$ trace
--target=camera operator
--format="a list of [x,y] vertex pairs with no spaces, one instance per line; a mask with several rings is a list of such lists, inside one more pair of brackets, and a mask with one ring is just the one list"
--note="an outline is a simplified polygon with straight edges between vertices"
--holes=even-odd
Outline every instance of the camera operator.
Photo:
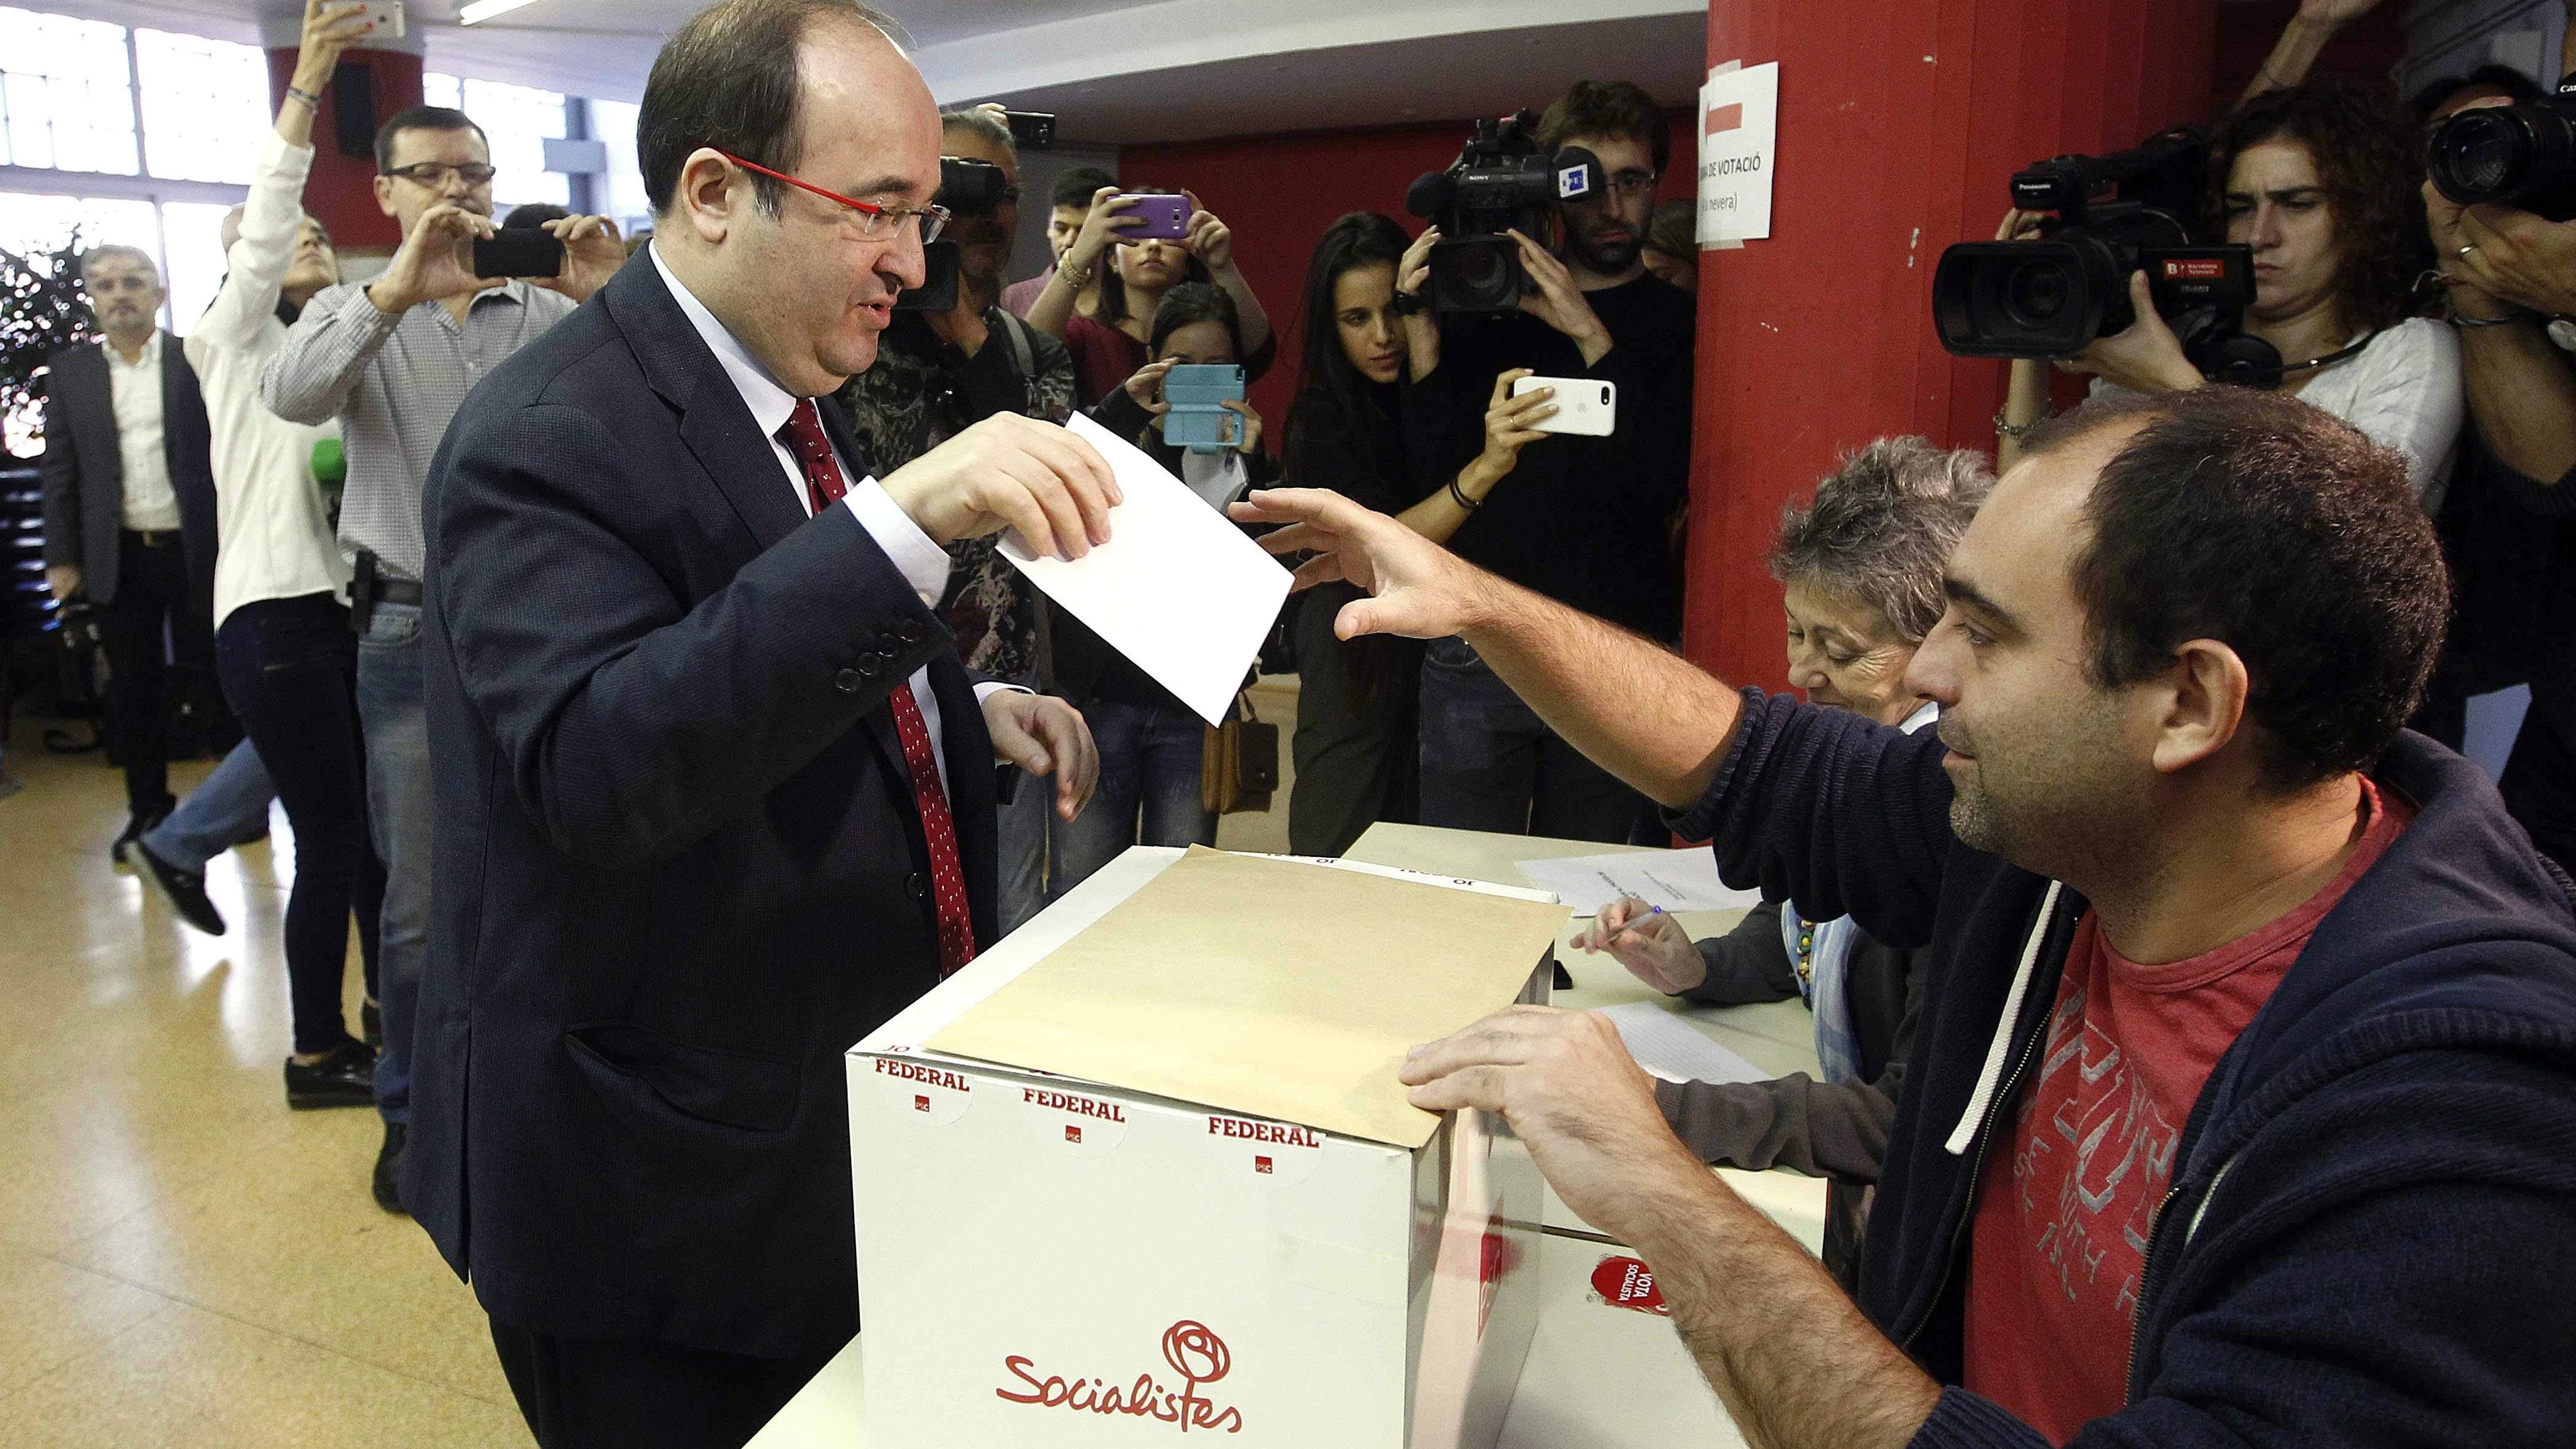
[[377,205],[397,221],[405,239],[382,273],[369,282],[336,284],[314,295],[260,375],[261,401],[281,419],[305,425],[340,423],[348,467],[338,536],[353,569],[350,613],[359,638],[356,696],[365,749],[369,831],[387,874],[379,957],[384,1041],[375,1084],[386,1131],[373,1183],[379,1205],[399,1212],[399,1164],[409,1120],[411,1023],[427,952],[432,811],[419,630],[423,487],[450,421],[472,387],[520,347],[569,314],[625,262],[624,248],[605,217],[573,217],[543,225],[567,245],[559,276],[529,280],[481,277],[473,270],[473,242],[493,235],[491,188],[495,173],[484,132],[461,111],[423,106],[397,113],[380,127],[375,143]]
[[[1595,196],[1562,204],[1562,243],[1555,254],[1520,235],[1520,261],[1539,291],[1521,300],[1521,316],[1436,318],[1420,309],[1438,228],[1427,229],[1404,258],[1398,284],[1406,299],[1411,381],[1404,409],[1410,470],[1418,480],[1456,478],[1489,449],[1488,413],[1506,403],[1499,377],[1509,370],[1609,381],[1617,387],[1615,429],[1609,437],[1544,436],[1525,443],[1489,492],[1461,507],[1447,546],[1486,569],[1568,605],[1666,643],[1680,637],[1680,582],[1672,523],[1686,501],[1692,397],[1693,298],[1649,273],[1640,257],[1657,182],[1669,158],[1665,117],[1641,88],[1625,82],[1583,81],[1573,86],[1541,116],[1535,139],[1541,155],[1581,146],[1599,158],[1604,179]],[[1556,736],[1457,638],[1428,645],[1420,694],[1421,821],[1429,825],[1618,842],[1656,835],[1650,803]]]
[[[2428,254],[2417,190],[2423,178],[2421,134],[2393,100],[2358,84],[2329,80],[2254,95],[2221,123],[2211,142],[2210,174],[2217,184],[2203,220],[2227,242],[2253,247],[2256,298],[2246,313],[2246,332],[2274,346],[2286,364],[2281,389],[2354,424],[2374,440],[2403,454],[2417,495],[2432,509],[2447,476],[2462,414],[2458,346],[2449,329],[2415,312],[2414,288]],[[2141,270],[2128,279],[2138,321],[2125,331],[2099,339],[2063,366],[2099,375],[2095,391],[2163,392],[2206,385],[2152,302]],[[2038,361],[2016,361],[1999,429],[1998,465],[2009,469],[2046,402],[2046,374]],[[2033,234],[2034,217],[2008,213],[1998,240]]]
[[[1091,200],[1102,187],[1115,187],[1115,178],[1099,168],[1082,165],[1058,175],[1051,188],[1047,237],[1051,260],[1046,272],[1004,288],[1001,294],[1001,307],[1025,319],[1053,278],[1065,254],[1088,217]],[[1077,311],[1096,306],[1097,282],[1082,291],[1075,301]]]
[[[2461,207],[2428,180],[2423,196],[2461,347],[2471,428],[2444,526],[2458,559],[2460,625],[2468,660],[2445,660],[2477,678],[2460,686],[2460,694],[2527,682],[2533,698],[2499,784],[2508,810],[2530,832],[2539,848],[2565,866],[2576,862],[2576,371],[2545,330],[2552,314],[2576,313],[2576,222],[2552,223],[2530,212],[2493,204]],[[2517,73],[2492,66],[2417,97],[2431,125],[2469,108],[2538,100],[2541,90]],[[2576,27],[2571,27],[2566,64],[2576,69]]]
[[[1074,365],[1064,346],[996,303],[1017,226],[1020,172],[1016,147],[998,107],[980,107],[941,115],[944,155],[997,167],[1004,185],[992,209],[973,212],[951,200],[949,235],[959,246],[957,304],[951,311],[897,311],[879,340],[876,364],[850,379],[837,395],[860,451],[880,471],[899,469],[984,418],[1007,412],[1061,424],[1073,410]],[[969,669],[1028,688],[1040,683],[1038,599],[1024,576],[997,552],[998,534],[950,541],[948,579],[938,609]],[[1006,935],[1044,905],[1049,791],[1017,788],[998,811],[999,930]]]
[[[1215,283],[1234,301],[1247,351],[1242,357],[1248,383],[1264,376],[1275,357],[1276,345],[1266,313],[1232,258],[1230,229],[1187,191],[1186,236],[1179,240],[1126,238],[1142,218],[1132,215],[1137,194],[1109,186],[1096,191],[1081,227],[1062,254],[1055,275],[1027,315],[1033,326],[1061,338],[1076,361],[1078,401],[1087,409],[1109,397],[1149,361],[1148,341],[1158,303],[1170,288],[1184,282]],[[1088,308],[1077,307],[1076,295],[1097,293]]]

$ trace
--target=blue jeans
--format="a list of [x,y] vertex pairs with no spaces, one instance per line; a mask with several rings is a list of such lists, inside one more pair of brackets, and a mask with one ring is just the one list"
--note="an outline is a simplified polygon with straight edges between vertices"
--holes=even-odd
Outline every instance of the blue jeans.
[[1178,846],[1215,843],[1216,817],[1204,808],[1201,783],[1205,724],[1187,709],[1097,701],[1082,707],[1100,754],[1100,776],[1096,794],[1074,823],[1048,815],[1054,864],[1046,898],[1052,903],[1132,845]]
[[1556,736],[1462,639],[1444,638],[1428,645],[1420,677],[1420,823],[1440,827],[1629,844],[1655,844],[1664,840],[1652,803]]
[[[1055,794],[1053,778],[1020,777],[1013,800],[997,805],[997,844],[999,887],[998,928],[1005,937],[1044,907],[1049,832]],[[1018,681],[1023,687],[1036,688],[1033,672]]]
[[269,808],[277,793],[252,740],[246,736],[160,825],[143,837],[143,844],[159,859],[190,873],[202,874],[208,862],[240,843],[266,834]]
[[430,900],[433,806],[425,720],[423,663],[417,606],[378,603],[358,647],[357,700],[364,745],[369,831],[387,876],[380,928],[379,997],[384,1040],[376,1075],[378,1107],[387,1123],[408,1124],[411,1036],[425,964]]

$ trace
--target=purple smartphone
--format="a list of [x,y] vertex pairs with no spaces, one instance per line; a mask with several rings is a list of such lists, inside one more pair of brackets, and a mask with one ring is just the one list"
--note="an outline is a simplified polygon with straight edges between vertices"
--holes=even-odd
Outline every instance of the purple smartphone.
[[1146,218],[1141,224],[1120,229],[1123,239],[1130,241],[1153,239],[1180,240],[1186,238],[1189,207],[1188,198],[1177,194],[1131,193],[1136,203],[1121,215]]

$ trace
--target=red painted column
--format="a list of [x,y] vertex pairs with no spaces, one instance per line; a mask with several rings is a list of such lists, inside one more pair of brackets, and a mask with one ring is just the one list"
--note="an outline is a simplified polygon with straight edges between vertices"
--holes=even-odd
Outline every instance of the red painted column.
[[[371,191],[375,169],[371,147],[359,155],[344,154],[338,139],[339,84],[325,86],[312,135],[316,156],[304,195],[304,208],[328,227],[341,252],[389,254],[401,240],[396,223],[380,212]],[[363,128],[370,141],[379,122],[423,101],[421,56],[392,50],[351,49],[344,53],[339,63],[341,73],[355,67],[372,75],[373,111]],[[298,49],[291,44],[267,49],[272,106],[279,101],[294,72]]]
[[1685,625],[1685,652],[1726,679],[1777,688],[1785,682],[1779,591],[1761,563],[1785,503],[1804,494],[1841,454],[1883,434],[1918,433],[1950,445],[1991,449],[2003,375],[1999,362],[1953,359],[1940,349],[1929,316],[1929,281],[1941,248],[1958,240],[1989,239],[2007,204],[2010,173],[2050,154],[2115,150],[2176,122],[2208,119],[2216,0],[1854,0],[1829,7],[1789,0],[1711,0],[1707,59],[1781,63],[1771,238],[1701,254],[1694,452]]

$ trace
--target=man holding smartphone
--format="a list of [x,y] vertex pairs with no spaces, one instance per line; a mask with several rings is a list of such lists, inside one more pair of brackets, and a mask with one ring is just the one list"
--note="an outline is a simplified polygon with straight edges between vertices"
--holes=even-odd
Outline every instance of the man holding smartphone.
[[451,419],[471,388],[503,360],[566,315],[614,274],[625,255],[614,228],[604,217],[568,217],[545,225],[564,247],[559,275],[523,280],[477,275],[473,244],[494,235],[490,152],[483,131],[461,111],[423,106],[395,114],[377,132],[374,195],[381,210],[398,221],[405,239],[384,272],[371,282],[334,285],[313,297],[260,377],[261,398],[278,417],[301,424],[340,421],[348,467],[339,528],[342,551],[352,564],[352,621],[359,634],[358,703],[365,748],[370,834],[387,873],[379,958],[383,1045],[376,1076],[378,1107],[387,1127],[372,1181],[378,1203],[399,1212],[399,1165],[409,1119],[411,1022],[427,948],[431,830],[430,780],[418,636],[424,548],[420,521],[424,481]]
[[[1641,244],[1670,145],[1662,111],[1632,83],[1579,81],[1543,114],[1536,138],[1542,155],[1582,146],[1602,162],[1594,196],[1562,205],[1562,240],[1553,252],[1523,237],[1520,259],[1538,289],[1515,315],[1437,317],[1427,309],[1428,255],[1440,232],[1427,228],[1399,265],[1397,308],[1405,313],[1410,357],[1404,415],[1409,466],[1416,480],[1455,478],[1486,446],[1486,411],[1502,405],[1513,369],[1552,389],[1557,435],[1525,443],[1507,473],[1479,494],[1452,494],[1469,512],[1446,542],[1459,556],[1560,602],[1668,644],[1681,633],[1677,518],[1686,500],[1690,447],[1694,299],[1644,268]],[[1661,838],[1650,803],[1556,736],[1460,639],[1431,643],[1420,682],[1421,820],[1427,825],[1627,843]],[[1578,399],[1597,417],[1603,399],[1573,390],[1607,383],[1616,422],[1606,436],[1574,436]]]

